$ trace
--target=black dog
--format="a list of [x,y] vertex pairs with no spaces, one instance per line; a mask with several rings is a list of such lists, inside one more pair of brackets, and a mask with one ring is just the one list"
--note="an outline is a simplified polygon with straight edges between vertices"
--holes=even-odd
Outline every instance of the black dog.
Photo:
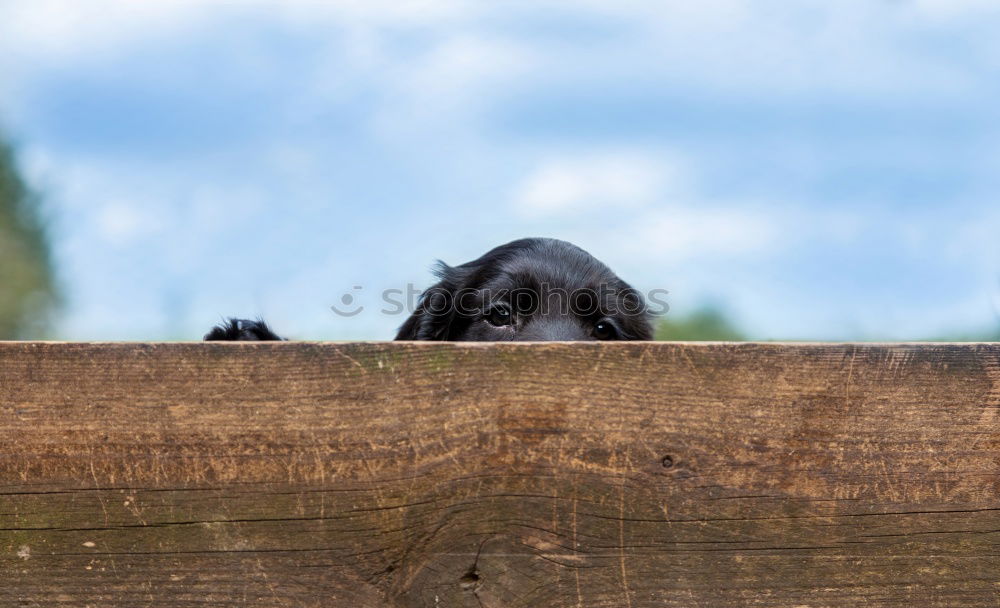
[[[396,340],[488,341],[617,340],[648,340],[652,338],[652,328],[641,295],[587,252],[569,243],[555,239],[532,238],[518,240],[495,248],[476,260],[454,267],[439,263],[436,273],[440,281],[421,294],[415,311],[399,329]],[[205,340],[282,340],[262,322],[231,319],[226,324],[213,328]]]

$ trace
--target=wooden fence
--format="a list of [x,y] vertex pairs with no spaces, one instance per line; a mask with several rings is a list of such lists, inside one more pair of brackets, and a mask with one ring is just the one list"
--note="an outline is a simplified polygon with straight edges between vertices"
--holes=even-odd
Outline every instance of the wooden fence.
[[0,343],[0,606],[111,606],[580,607],[852,606],[968,607],[1000,605],[1000,345],[839,345],[626,343],[552,344],[362,343],[100,344]]

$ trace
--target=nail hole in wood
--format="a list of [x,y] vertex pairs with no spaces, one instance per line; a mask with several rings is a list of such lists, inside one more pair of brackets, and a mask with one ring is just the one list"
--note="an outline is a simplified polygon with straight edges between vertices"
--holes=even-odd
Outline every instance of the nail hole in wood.
[[478,585],[480,578],[478,574],[475,571],[471,570],[460,578],[460,585],[463,590],[474,590]]

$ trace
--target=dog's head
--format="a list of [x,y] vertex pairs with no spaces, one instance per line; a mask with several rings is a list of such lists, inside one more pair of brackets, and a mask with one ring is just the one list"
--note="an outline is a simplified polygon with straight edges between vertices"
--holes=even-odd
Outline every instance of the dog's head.
[[500,341],[601,340],[648,340],[652,338],[652,330],[642,296],[599,261],[583,250],[569,243],[553,239],[532,238],[518,240],[495,248],[474,261],[453,267],[440,262],[436,273],[441,280],[421,295],[415,311],[400,328],[396,340]]

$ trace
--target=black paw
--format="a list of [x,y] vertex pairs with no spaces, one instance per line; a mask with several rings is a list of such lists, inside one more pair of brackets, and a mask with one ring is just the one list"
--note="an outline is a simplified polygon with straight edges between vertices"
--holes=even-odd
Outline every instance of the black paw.
[[285,340],[273,332],[263,320],[250,321],[230,318],[224,323],[215,327],[203,338],[207,341],[280,341]]

